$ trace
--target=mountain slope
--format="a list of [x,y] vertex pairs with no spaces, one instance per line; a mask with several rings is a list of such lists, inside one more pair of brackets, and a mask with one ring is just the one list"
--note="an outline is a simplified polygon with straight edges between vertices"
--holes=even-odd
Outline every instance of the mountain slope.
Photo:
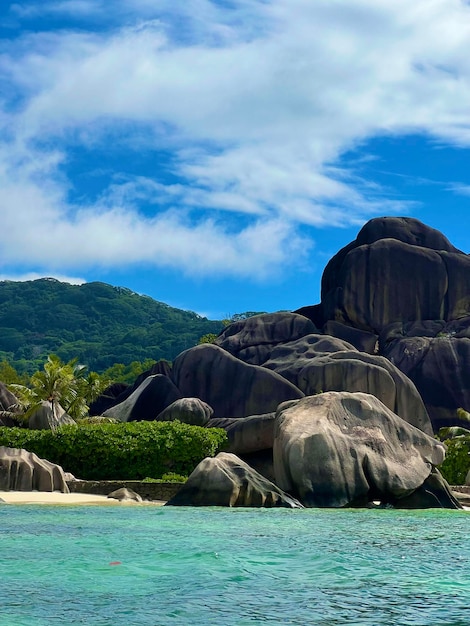
[[48,278],[24,282],[0,281],[0,360],[5,359],[19,371],[35,371],[49,353],[56,353],[64,362],[76,357],[91,369],[99,372],[116,363],[128,363],[149,358],[157,360],[163,358],[171,360],[181,351],[197,344],[199,338],[206,333],[218,333],[224,325],[219,321],[211,321],[192,312],[174,308],[145,296],[138,295],[128,289],[97,282],[73,285]]

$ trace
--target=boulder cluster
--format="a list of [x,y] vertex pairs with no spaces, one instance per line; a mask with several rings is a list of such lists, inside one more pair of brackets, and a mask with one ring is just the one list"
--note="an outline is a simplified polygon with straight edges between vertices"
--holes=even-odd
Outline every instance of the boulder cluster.
[[91,413],[122,420],[178,420],[205,427],[223,427],[228,434],[229,450],[201,463],[171,504],[245,506],[332,507],[386,505],[405,508],[434,506],[454,508],[459,506],[436,468],[443,461],[446,447],[432,436],[440,427],[458,425],[457,408],[470,408],[470,377],[466,376],[470,357],[470,257],[452,246],[442,234],[413,218],[374,218],[363,227],[355,240],[336,254],[326,266],[322,280],[321,302],[295,311],[258,315],[230,324],[212,344],[202,344],[180,353],[171,366],[160,363],[128,389],[113,385],[91,408]]

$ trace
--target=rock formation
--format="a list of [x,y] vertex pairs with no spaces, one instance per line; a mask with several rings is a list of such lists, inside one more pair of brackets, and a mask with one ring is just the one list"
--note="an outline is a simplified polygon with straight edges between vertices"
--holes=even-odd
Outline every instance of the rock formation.
[[165,375],[157,374],[148,377],[123,401],[115,405],[103,412],[103,416],[112,417],[122,422],[133,421],[152,421],[166,408],[176,400],[180,399],[182,395],[169,378]]
[[179,419],[191,424],[224,427],[229,439],[228,452],[202,462],[172,503],[236,506],[298,506],[285,490],[307,506],[367,506],[373,499],[399,507],[459,506],[435,467],[444,459],[445,448],[431,436],[439,427],[459,424],[457,410],[460,406],[470,412],[470,257],[452,246],[444,236],[415,219],[394,217],[373,219],[362,228],[356,239],[336,254],[327,265],[323,274],[321,302],[290,312],[263,314],[236,321],[222,331],[213,344],[202,344],[180,353],[172,365],[161,361],[126,388],[110,388],[90,410],[121,421]]
[[0,446],[0,490],[10,491],[30,491],[34,490],[51,492],[58,491],[65,493],[69,492],[64,473],[61,467],[41,458],[36,455],[25,450],[10,448],[4,446]]
[[67,425],[73,425],[77,423],[69,416],[58,402],[42,401],[41,403],[31,415],[28,422],[29,428],[33,430],[40,430],[45,429],[50,430],[54,430],[60,426]]
[[214,458],[206,458],[199,464],[190,476],[185,484],[167,504],[175,506],[218,506],[241,507],[275,507],[302,508],[301,504],[258,473],[232,453],[220,453]]
[[258,365],[262,365],[274,347],[300,338],[317,331],[316,327],[309,319],[303,316],[286,312],[258,315],[230,324],[216,339],[215,344],[247,363]]
[[386,217],[371,220],[362,229],[355,240],[336,254],[326,266],[322,280],[322,296],[320,305],[302,307],[298,312],[308,317],[322,330],[343,339],[368,352],[372,351],[374,337],[378,339],[378,353],[386,357],[411,379],[424,400],[435,431],[444,426],[459,423],[456,412],[459,407],[470,410],[470,386],[467,380],[467,368],[470,340],[470,257],[451,245],[442,234],[415,219]]
[[298,498],[307,507],[324,507],[364,506],[376,499],[400,507],[400,500],[416,492],[430,476],[433,468],[444,461],[445,451],[443,444],[402,420],[372,395],[360,393],[330,392],[284,403],[278,409],[276,420],[273,451],[275,482],[282,489]]
[[198,398],[180,398],[166,408],[156,417],[156,421],[171,421],[178,420],[184,423],[200,426],[206,426],[213,414],[213,409],[209,405]]
[[118,500],[122,502],[130,502],[132,501],[141,503],[143,500],[141,496],[133,490],[128,488],[123,487],[116,490],[108,494],[107,498],[114,499]]
[[18,400],[12,392],[10,392],[6,385],[2,382],[0,382],[0,426],[15,426],[16,424],[15,416],[21,413],[21,410],[19,406]]
[[294,385],[279,375],[262,367],[248,364],[233,356],[225,350],[217,346],[203,343],[180,354],[175,360],[173,365],[172,378],[176,386],[184,397],[198,397],[213,408],[215,417],[243,417],[275,411],[279,403],[285,400],[303,397],[303,393]]

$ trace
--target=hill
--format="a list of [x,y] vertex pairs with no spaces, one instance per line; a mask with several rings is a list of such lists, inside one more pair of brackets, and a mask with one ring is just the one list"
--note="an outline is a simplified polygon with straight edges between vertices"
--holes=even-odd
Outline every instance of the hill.
[[147,359],[172,359],[183,350],[196,345],[201,336],[208,333],[218,333],[223,327],[222,322],[209,320],[193,312],[177,309],[146,296],[139,295],[126,288],[116,287],[100,282],[73,285],[48,278],[24,282],[0,281],[0,360],[6,360],[20,372],[33,372],[42,366],[47,354],[56,353],[64,362],[76,357],[91,370],[101,372],[116,363],[126,364]]

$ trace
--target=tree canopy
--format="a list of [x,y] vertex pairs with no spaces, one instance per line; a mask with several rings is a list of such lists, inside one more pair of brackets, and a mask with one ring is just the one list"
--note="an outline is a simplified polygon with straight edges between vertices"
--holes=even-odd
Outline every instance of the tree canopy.
[[53,353],[66,363],[73,359],[97,372],[102,372],[117,363],[128,365],[134,362],[164,359],[171,360],[182,351],[196,345],[200,337],[208,333],[218,333],[223,327],[222,321],[212,321],[193,312],[177,309],[148,297],[137,294],[128,289],[97,282],[73,285],[48,278],[24,282],[0,281],[0,360],[9,363],[18,373],[27,372],[31,374],[42,367],[49,354]]

